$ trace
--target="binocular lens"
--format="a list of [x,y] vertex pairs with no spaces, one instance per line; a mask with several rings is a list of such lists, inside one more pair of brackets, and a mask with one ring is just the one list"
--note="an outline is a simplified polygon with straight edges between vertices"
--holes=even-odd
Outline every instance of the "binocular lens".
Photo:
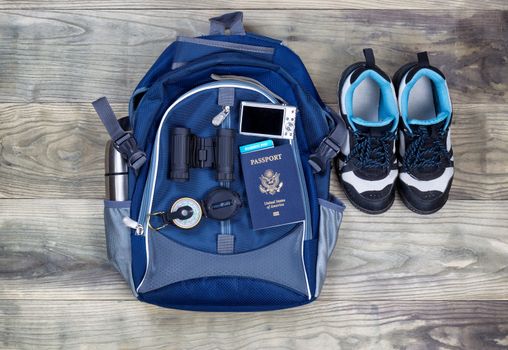
[[204,168],[215,167],[217,172],[216,179],[219,181],[232,181],[234,172],[234,158],[235,136],[236,134],[234,129],[217,129],[216,138],[201,138],[191,134],[191,129],[179,127],[173,127],[170,132],[170,172],[169,176],[172,181],[183,182],[189,180],[189,167]]
[[187,181],[189,178],[189,144],[190,130],[186,128],[178,127],[171,128],[170,147],[170,157],[171,161],[170,168],[170,179],[174,181],[181,182]]
[[216,149],[216,165],[217,177],[216,177],[218,181],[233,181],[234,155],[235,133],[234,129],[225,129],[222,128],[217,130]]

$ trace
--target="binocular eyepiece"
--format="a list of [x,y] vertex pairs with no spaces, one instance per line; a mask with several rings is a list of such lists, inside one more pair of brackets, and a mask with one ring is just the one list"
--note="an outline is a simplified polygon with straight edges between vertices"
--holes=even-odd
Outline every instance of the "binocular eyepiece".
[[170,180],[182,182],[189,180],[189,161],[190,145],[189,141],[190,133],[190,128],[175,127],[171,129],[170,138]]
[[189,168],[216,168],[216,179],[219,181],[233,181],[234,163],[235,129],[222,128],[217,129],[216,137],[203,138],[196,135],[192,134],[190,129],[181,127],[173,127],[170,132],[170,172],[169,176],[171,180],[182,182],[189,180]]
[[235,130],[233,129],[221,128],[217,130],[215,160],[215,165],[217,173],[216,177],[218,181],[233,181],[234,163]]

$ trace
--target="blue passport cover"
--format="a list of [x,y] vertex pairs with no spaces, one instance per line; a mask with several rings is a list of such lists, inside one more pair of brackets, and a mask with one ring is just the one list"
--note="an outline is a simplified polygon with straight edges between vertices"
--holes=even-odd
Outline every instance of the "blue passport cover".
[[301,221],[305,219],[305,213],[300,184],[296,164],[291,146],[286,144],[272,148],[243,154],[240,155],[244,180],[253,229],[257,230]]

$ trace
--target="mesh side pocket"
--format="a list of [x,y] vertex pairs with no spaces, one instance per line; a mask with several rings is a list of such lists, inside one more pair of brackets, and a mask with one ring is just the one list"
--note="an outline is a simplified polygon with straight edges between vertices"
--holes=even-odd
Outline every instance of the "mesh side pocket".
[[124,217],[128,217],[130,213],[130,201],[112,201],[104,200],[104,216],[106,239],[108,259],[128,283],[135,296],[136,294],[132,277],[131,266],[132,257],[131,256],[131,236],[130,228],[126,227],[122,221]]
[[318,253],[316,271],[316,287],[315,296],[318,297],[325,280],[327,269],[327,265],[336,244],[339,230],[345,207],[343,203],[335,197],[330,197],[331,201],[327,201],[320,198],[319,201],[320,212],[319,227]]

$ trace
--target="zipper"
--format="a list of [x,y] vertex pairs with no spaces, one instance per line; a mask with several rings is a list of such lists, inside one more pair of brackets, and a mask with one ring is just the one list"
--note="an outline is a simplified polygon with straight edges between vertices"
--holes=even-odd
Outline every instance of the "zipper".
[[230,108],[232,107],[225,105],[227,106],[223,106],[223,108],[212,120],[212,124],[217,127],[219,127],[229,115],[230,113]]
[[288,104],[283,98],[272,91],[263,84],[257,80],[252,78],[243,76],[235,75],[227,75],[211,74],[210,76],[213,80],[218,81],[233,80],[245,83],[252,84],[256,86],[273,97],[280,101],[280,104],[284,105]]
[[222,49],[228,49],[232,50],[252,53],[257,54],[269,55],[269,56],[273,55],[275,51],[273,47],[262,46],[238,43],[225,41],[221,41],[196,37],[177,36],[176,42],[182,42],[199,45],[214,47]]
[[[231,107],[226,105],[227,106],[223,106],[223,110],[222,111],[218,116],[222,114],[223,116],[218,126],[222,128],[229,128],[231,124],[231,118],[226,118],[229,116]],[[230,235],[232,234],[231,225],[231,219],[227,219],[229,220],[221,221],[221,234],[225,234]],[[220,184],[223,187],[230,188],[230,182],[228,181],[221,181]],[[216,117],[214,119],[218,117],[216,115]],[[225,119],[225,123],[223,123],[224,121]],[[212,122],[213,124],[213,119]]]
[[123,217],[122,221],[126,227],[130,228],[135,230],[135,235],[141,236],[144,234],[144,230],[143,226],[134,220],[127,216],[125,217]]
[[303,199],[306,219],[304,223],[305,227],[304,228],[304,239],[308,240],[312,239],[312,230],[311,225],[307,225],[307,220],[311,221],[310,205],[308,197],[308,193],[305,181],[305,173],[304,175],[301,159],[298,155],[298,150],[296,140],[296,134],[294,139],[289,142],[292,146],[293,153],[299,173],[303,176],[298,176]]

